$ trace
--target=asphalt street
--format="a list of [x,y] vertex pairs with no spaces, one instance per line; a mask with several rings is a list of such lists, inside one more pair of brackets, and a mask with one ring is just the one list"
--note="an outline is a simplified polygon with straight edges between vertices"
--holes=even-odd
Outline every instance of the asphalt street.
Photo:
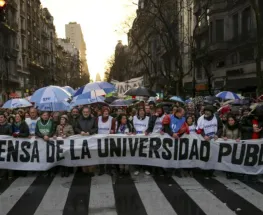
[[59,174],[51,178],[46,178],[42,176],[32,176],[15,178],[13,181],[0,181],[0,215],[7,215],[93,215],[235,215],[233,214],[246,215],[250,214],[259,215],[263,214],[263,181],[252,184],[246,184],[236,179],[228,181],[222,173],[216,173],[216,178],[206,178],[202,176],[197,176],[193,178],[187,178],[156,176],[146,176],[142,173],[138,176],[129,176],[121,178],[113,176],[104,175],[91,178],[78,172],[67,178],[61,178]]

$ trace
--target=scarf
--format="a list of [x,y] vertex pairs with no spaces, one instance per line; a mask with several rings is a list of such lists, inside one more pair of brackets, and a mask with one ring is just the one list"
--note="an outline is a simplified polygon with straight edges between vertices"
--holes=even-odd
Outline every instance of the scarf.
[[65,123],[64,125],[60,125],[59,130],[59,136],[61,136],[61,138],[64,134],[64,129],[66,125]]

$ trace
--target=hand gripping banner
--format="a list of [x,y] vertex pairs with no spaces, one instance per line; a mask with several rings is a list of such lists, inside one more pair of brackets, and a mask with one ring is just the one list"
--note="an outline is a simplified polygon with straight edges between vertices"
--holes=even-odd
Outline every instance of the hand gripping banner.
[[0,136],[0,169],[26,170],[43,171],[59,165],[64,166],[85,166],[103,164],[120,164],[139,165],[156,166],[166,168],[191,168],[210,169],[249,174],[263,174],[263,139],[259,140],[249,140],[237,142],[232,140],[227,141],[221,140],[207,142],[200,135],[185,135],[178,140],[174,139],[167,135],[153,134],[149,136],[141,135],[96,135],[87,137],[83,137],[78,135],[65,139],[61,139],[46,141],[38,138],[26,139],[17,139],[7,136]]

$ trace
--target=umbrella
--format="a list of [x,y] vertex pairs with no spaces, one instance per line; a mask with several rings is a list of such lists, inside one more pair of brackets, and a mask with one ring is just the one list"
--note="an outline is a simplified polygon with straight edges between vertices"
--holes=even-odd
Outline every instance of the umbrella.
[[217,97],[225,100],[237,99],[240,99],[240,97],[236,94],[232,92],[226,91],[224,91],[219,93],[215,96]]
[[184,102],[181,98],[177,96],[174,96],[170,98],[171,101],[180,102],[180,103],[184,103]]
[[25,99],[12,99],[10,100],[9,100],[4,104],[2,108],[6,108],[11,109],[20,108],[29,107],[33,105]]
[[73,97],[73,99],[70,104],[71,107],[82,105],[85,105],[97,103],[100,103],[107,104],[103,101],[106,99],[102,96],[96,97],[92,97],[92,92],[87,92],[87,93],[79,95],[80,96]]
[[70,104],[66,101],[58,101],[60,102],[44,103],[36,103],[35,106],[38,110],[43,111],[51,111],[49,112],[58,111],[68,111],[72,108],[70,108]]
[[112,96],[108,97],[106,97],[105,102],[109,103],[109,104],[118,99],[118,97]]
[[71,96],[67,91],[60,87],[56,86],[48,86],[50,87],[45,87],[37,90],[31,97],[30,101],[38,104],[49,103],[53,103],[58,102],[65,101],[71,97]]
[[125,107],[130,105],[134,102],[131,100],[117,99],[119,100],[115,100],[112,104],[111,102],[110,106],[117,107]]
[[71,93],[69,94],[73,96],[75,94],[75,90],[71,87],[70,86],[66,86],[62,88],[67,91],[69,93]]
[[157,96],[156,93],[151,90],[144,87],[139,87],[135,88],[132,88],[126,91],[124,95],[133,96],[138,96],[151,97],[155,97]]
[[115,86],[107,82],[93,82],[95,83],[90,83],[85,85],[78,89],[74,95],[74,97],[79,95],[84,94],[88,92],[93,92],[93,97],[105,95],[112,92],[116,90]]

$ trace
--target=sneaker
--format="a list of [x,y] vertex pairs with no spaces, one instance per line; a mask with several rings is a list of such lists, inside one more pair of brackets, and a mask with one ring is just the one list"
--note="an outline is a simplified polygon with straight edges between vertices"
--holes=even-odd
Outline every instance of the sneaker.
[[135,171],[133,174],[136,176],[140,175],[139,174],[139,171]]
[[147,169],[144,173],[148,176],[151,174]]

